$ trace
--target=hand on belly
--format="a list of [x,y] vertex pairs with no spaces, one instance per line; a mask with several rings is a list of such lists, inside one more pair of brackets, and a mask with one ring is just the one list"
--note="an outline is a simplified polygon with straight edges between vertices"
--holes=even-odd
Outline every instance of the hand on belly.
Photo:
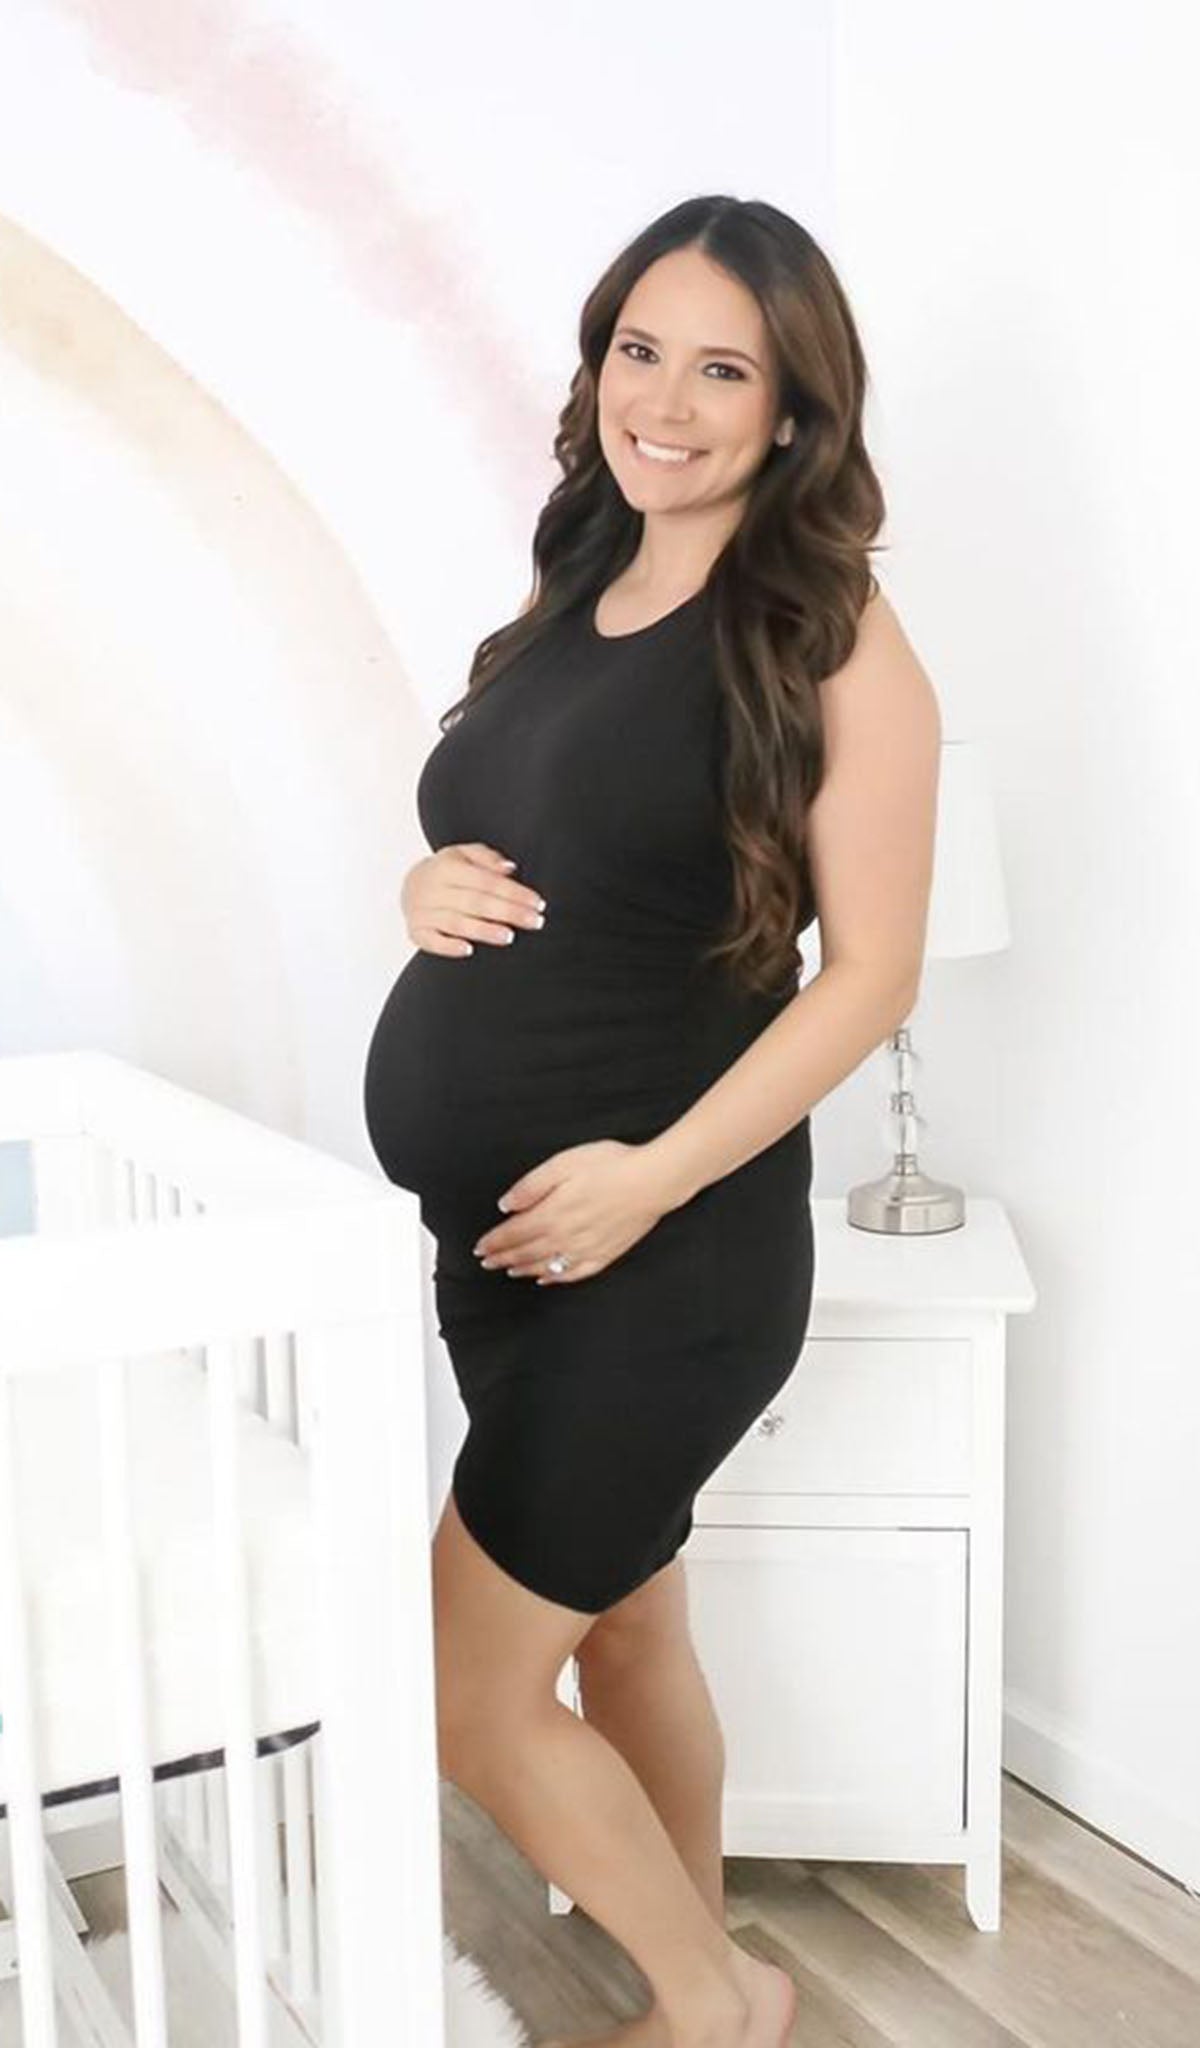
[[[505,1221],[482,1234],[473,1249],[485,1270],[503,1266],[512,1277],[536,1276],[538,1285],[570,1283],[596,1275],[648,1233],[671,1205],[667,1190],[642,1146],[606,1138],[560,1150],[524,1174],[499,1196],[498,1206],[507,1212]],[[562,1270],[546,1270],[550,1259],[566,1261]]]

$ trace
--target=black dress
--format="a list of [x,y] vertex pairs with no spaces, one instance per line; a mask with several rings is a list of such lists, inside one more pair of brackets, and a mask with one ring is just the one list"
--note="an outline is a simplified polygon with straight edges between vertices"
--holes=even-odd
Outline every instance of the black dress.
[[417,783],[417,812],[430,848],[479,839],[518,862],[511,875],[546,898],[546,926],[456,957],[418,949],[395,981],[372,1033],[363,1100],[370,1141],[387,1176],[418,1194],[422,1218],[437,1240],[434,1282],[439,1325],[470,1422],[451,1480],[465,1526],[502,1570],[542,1597],[591,1614],[613,1605],[672,1559],[691,1531],[694,1496],[792,1372],[805,1337],[814,1282],[809,1117],[743,1164],[702,1188],[596,1275],[548,1282],[480,1268],[471,1247],[503,1218],[497,1196],[554,1152],[601,1137],[642,1143],[676,1120],[743,1051],[796,992],[798,974],[777,997],[748,993],[698,954],[715,937],[730,900],[733,868],[721,833],[718,779],[723,730],[707,586],[658,621],[620,637],[597,633],[591,600],[562,614],[435,743]]

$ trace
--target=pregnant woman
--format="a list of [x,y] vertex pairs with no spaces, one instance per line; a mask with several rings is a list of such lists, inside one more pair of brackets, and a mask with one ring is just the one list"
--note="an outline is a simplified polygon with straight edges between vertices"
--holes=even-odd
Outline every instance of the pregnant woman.
[[[797,2001],[791,1977],[732,1942],[724,1926],[721,1847],[722,1736],[688,1630],[682,1558],[696,1494],[797,1366],[814,1289],[809,1110],[903,1022],[918,992],[932,862],[940,725],[935,694],[868,565],[884,502],[861,437],[865,368],[849,306],[826,257],[799,224],[768,204],[721,197],[687,200],[650,225],[616,259],[586,298],[579,361],[553,449],[563,472],[536,523],[534,595],[520,616],[484,640],[418,781],[417,810],[431,850],[406,876],[401,897],[415,951],[389,994],[368,1047],[364,1107],[372,1144],[387,1176],[416,1192],[434,1239],[437,1316],[470,1423],[432,1545],[440,1763],[542,1871],[627,1948],[654,1992],[646,2015],[598,2039],[631,2048],[783,2048]],[[821,970],[801,992],[797,939],[817,916]],[[556,1678],[572,1653],[579,1663],[583,1718],[557,1701]]]

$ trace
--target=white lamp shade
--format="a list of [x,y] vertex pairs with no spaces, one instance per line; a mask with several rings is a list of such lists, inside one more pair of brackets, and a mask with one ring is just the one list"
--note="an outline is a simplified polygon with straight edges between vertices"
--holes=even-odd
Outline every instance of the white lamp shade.
[[961,958],[1004,950],[1011,942],[1007,901],[991,791],[982,754],[973,741],[945,741],[941,749],[933,877],[925,949],[925,959]]

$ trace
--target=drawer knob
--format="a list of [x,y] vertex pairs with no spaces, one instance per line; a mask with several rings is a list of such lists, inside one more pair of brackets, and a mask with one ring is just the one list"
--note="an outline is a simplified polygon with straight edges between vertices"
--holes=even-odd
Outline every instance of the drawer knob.
[[753,1433],[762,1436],[772,1436],[782,1429],[786,1420],[785,1414],[780,1411],[768,1409],[758,1420]]

